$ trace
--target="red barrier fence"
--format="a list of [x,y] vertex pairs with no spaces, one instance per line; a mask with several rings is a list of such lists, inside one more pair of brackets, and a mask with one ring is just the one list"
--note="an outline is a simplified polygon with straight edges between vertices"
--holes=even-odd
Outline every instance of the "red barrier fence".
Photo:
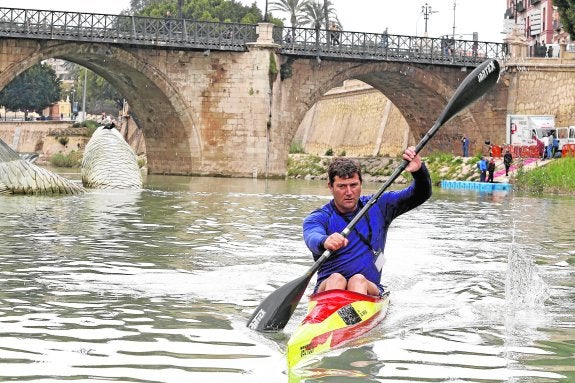
[[562,157],[571,156],[571,157],[575,157],[575,144],[565,144],[562,149]]
[[[542,148],[539,148],[537,145],[527,146],[501,145],[491,145],[491,155],[494,157],[502,157],[505,153],[508,149],[514,158],[531,158],[542,157]],[[575,150],[575,145],[573,145],[573,150]]]

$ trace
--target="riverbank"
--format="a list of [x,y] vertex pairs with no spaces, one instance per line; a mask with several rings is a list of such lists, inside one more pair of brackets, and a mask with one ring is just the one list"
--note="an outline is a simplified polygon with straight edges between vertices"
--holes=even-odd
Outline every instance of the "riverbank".
[[[516,159],[511,167],[509,176],[505,176],[502,158],[496,158],[495,182],[510,183],[514,185],[515,190],[532,193],[575,194],[575,158],[571,157],[544,161],[539,159]],[[442,180],[479,181],[479,173],[476,166],[479,157],[462,157],[441,153],[436,153],[423,158],[430,172],[433,184],[438,187]],[[288,177],[293,178],[327,180],[326,170],[329,163],[333,157],[302,154],[290,154],[288,165]],[[381,183],[386,181],[393,171],[399,166],[401,159],[397,157],[350,157],[360,162],[364,181]],[[401,175],[394,183],[405,184],[412,181],[410,176]]]

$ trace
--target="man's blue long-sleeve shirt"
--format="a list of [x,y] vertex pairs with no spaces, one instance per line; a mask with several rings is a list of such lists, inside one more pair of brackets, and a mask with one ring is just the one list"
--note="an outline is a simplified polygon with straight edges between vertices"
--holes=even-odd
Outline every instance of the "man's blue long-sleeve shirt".
[[[347,279],[356,274],[361,274],[380,287],[381,271],[376,266],[376,253],[383,253],[387,235],[387,230],[393,219],[425,202],[431,195],[432,189],[430,175],[423,163],[421,169],[412,173],[414,180],[411,185],[402,190],[385,192],[358,223],[348,236],[348,245],[334,252],[324,263],[318,271],[317,286],[330,275],[336,272],[341,274]],[[332,200],[327,204],[311,213],[304,221],[303,226],[304,241],[313,254],[314,260],[318,259],[325,250],[323,244],[328,236],[336,232],[342,232],[349,222],[359,211],[361,206],[352,213],[344,215],[338,212]],[[361,196],[359,205],[364,206],[372,196]],[[365,243],[370,241],[370,246]]]

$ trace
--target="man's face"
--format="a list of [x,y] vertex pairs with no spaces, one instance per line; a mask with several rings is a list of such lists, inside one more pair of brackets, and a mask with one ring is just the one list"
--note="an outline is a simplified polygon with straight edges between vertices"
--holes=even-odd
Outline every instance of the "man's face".
[[361,192],[361,183],[357,173],[350,178],[340,178],[339,176],[335,176],[333,184],[328,184],[331,192],[334,198],[334,202],[340,213],[349,213],[355,211]]

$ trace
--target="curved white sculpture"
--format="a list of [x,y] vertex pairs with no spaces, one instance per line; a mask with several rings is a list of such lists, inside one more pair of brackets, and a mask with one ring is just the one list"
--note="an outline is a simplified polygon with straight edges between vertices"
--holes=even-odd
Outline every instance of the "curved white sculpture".
[[141,189],[143,181],[135,153],[127,143],[117,129],[112,125],[100,126],[93,134],[85,148],[82,163],[81,173],[83,185],[88,188],[111,189]]
[[21,158],[17,152],[10,148],[7,144],[0,140],[0,194],[79,194],[84,192],[84,188],[78,184]]

